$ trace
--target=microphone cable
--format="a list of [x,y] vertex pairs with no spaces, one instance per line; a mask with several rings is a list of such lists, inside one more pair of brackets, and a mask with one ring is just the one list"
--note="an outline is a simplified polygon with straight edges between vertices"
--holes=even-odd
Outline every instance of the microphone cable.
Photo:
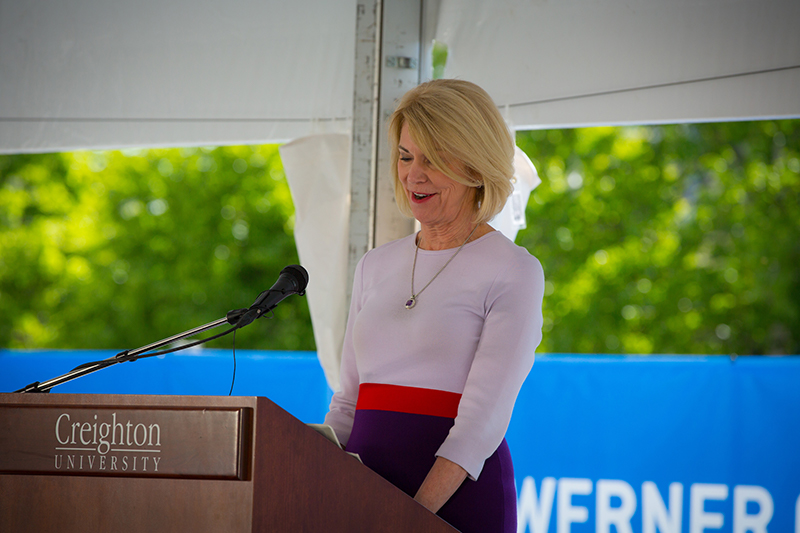
[[233,369],[231,385],[229,393],[231,397],[234,386],[236,373],[236,328],[234,328],[233,335],[233,346],[232,350],[233,356]]

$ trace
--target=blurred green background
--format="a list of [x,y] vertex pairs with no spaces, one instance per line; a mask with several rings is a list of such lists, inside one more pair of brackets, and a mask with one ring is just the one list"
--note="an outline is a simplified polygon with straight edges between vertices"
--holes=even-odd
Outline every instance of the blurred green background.
[[517,143],[530,155],[544,182],[533,194],[527,210],[528,227],[516,240],[541,259],[546,276],[544,351],[587,353],[768,354],[800,354],[800,120],[540,131],[518,134]]
[[[543,181],[530,197],[526,227],[516,239],[544,264],[546,280],[544,341],[539,351],[576,353],[799,354],[800,345],[800,120],[616,127],[518,132],[517,143],[532,159]],[[0,156],[0,348],[110,349],[135,348],[223,317],[228,310],[247,306],[276,280],[281,268],[298,261],[293,235],[293,206],[276,145],[159,149]],[[237,348],[311,350],[315,349],[306,298],[292,296],[277,307],[274,319],[261,319],[237,335]],[[210,346],[230,347],[229,337]]]

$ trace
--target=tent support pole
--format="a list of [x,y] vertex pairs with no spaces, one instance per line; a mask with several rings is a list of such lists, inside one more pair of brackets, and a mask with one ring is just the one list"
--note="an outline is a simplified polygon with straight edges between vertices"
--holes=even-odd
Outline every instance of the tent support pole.
[[414,230],[413,222],[400,214],[395,205],[393,183],[389,163],[389,154],[386,122],[393,109],[397,99],[420,82],[423,48],[421,41],[423,5],[421,0],[359,0],[357,7],[353,124],[352,142],[350,218],[348,257],[348,283],[351,284],[357,261],[371,248],[409,234]]
[[357,7],[354,91],[353,100],[353,125],[351,149],[351,183],[348,263],[348,294],[351,294],[353,274],[357,263],[361,256],[374,246],[374,237],[376,165],[378,98],[379,94],[380,76],[382,0],[359,0]]

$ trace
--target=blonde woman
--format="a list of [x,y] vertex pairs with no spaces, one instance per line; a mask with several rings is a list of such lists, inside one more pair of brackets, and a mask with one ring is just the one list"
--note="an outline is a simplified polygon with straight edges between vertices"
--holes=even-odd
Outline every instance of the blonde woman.
[[403,96],[389,122],[396,201],[401,211],[419,221],[420,232],[369,251],[357,266],[342,358],[341,389],[335,393],[326,419],[349,450],[358,453],[367,465],[463,532],[516,532],[516,497],[511,456],[504,437],[520,387],[531,369],[541,336],[544,277],[540,261],[487,224],[502,208],[512,189],[514,141],[491,98],[479,86],[460,80],[435,80],[414,88]]

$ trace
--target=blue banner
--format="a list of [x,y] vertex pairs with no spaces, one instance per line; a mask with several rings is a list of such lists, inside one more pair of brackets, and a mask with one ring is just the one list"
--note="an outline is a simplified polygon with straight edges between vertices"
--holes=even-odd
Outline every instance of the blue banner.
[[[514,460],[518,495],[519,533],[800,533],[800,357],[747,357],[651,356],[539,355],[518,399],[507,437]],[[56,392],[138,394],[228,395],[235,365],[230,350],[201,350],[117,365],[52,389]],[[331,394],[314,352],[237,351],[234,395],[266,396],[304,422],[322,422]],[[0,351],[0,392],[10,392],[33,382],[55,377],[84,362],[111,357],[114,351]]]
[[514,458],[519,500],[519,533],[667,533],[754,532],[800,533],[800,357],[729,357],[563,356],[539,356],[517,402],[507,437]]
[[[232,350],[216,349],[191,349],[184,351],[117,364],[53,388],[52,393],[133,394],[151,394],[223,396],[231,394],[238,396],[265,396],[304,422],[322,422],[332,395],[315,352],[305,352],[238,350],[234,354]],[[22,388],[35,381],[44,382],[67,373],[78,365],[112,357],[118,352],[105,350],[65,350],[37,351],[0,350],[0,392],[11,392]]]

